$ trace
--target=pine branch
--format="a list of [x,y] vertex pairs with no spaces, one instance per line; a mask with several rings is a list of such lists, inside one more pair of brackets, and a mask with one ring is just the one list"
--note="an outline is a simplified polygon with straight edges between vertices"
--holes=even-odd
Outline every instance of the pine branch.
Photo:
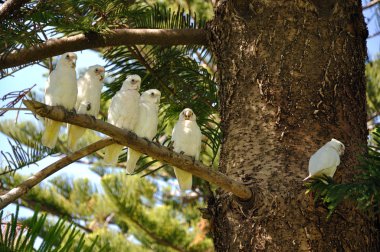
[[241,183],[230,178],[224,174],[211,169],[200,162],[195,160],[188,156],[182,155],[172,151],[166,147],[160,145],[143,138],[138,137],[135,133],[127,130],[121,129],[103,121],[87,115],[78,115],[57,106],[48,106],[40,102],[23,100],[25,106],[35,113],[41,116],[58,121],[64,122],[101,132],[113,138],[120,144],[130,147],[135,150],[148,155],[153,158],[177,167],[182,170],[189,172],[196,176],[212,183],[222,188],[227,191],[231,192],[243,201],[247,201],[252,199],[253,195],[250,189]]
[[182,248],[174,245],[168,241],[159,237],[158,235],[153,232],[137,221],[132,218],[128,218],[131,222],[137,226],[142,230],[158,244],[168,247],[169,247],[176,251],[181,252],[187,252]]
[[[38,209],[49,214],[54,215],[57,217],[62,219],[65,218],[69,221],[70,221],[76,226],[80,228],[88,233],[92,233],[94,231],[93,230],[76,222],[75,221],[70,215],[63,213],[60,212],[55,209],[51,208],[50,206],[34,200],[26,197],[21,197],[22,202],[21,200],[20,206],[22,206],[31,210],[32,211],[36,211],[34,210]],[[7,188],[1,187],[0,194],[1,195],[5,194],[8,190],[5,189]]]
[[146,44],[163,45],[167,46],[172,45],[188,45],[192,44],[205,45],[207,44],[207,34],[206,30],[200,29],[116,29],[103,34],[95,33],[96,32],[54,39],[50,39],[43,43],[38,44],[32,47],[23,49],[0,55],[0,69],[2,69],[17,66],[54,56],[62,54],[66,52],[103,47],[114,46],[127,45]]
[[0,209],[2,209],[17,199],[24,195],[33,187],[39,183],[43,180],[61,169],[74,162],[86,156],[107,146],[115,142],[113,139],[106,138],[106,139],[101,140],[94,143],[57,161],[33,175],[19,185],[0,197]]
[[31,0],[8,0],[0,6],[0,21],[2,21],[3,20],[13,12],[21,7],[21,6],[30,1]]

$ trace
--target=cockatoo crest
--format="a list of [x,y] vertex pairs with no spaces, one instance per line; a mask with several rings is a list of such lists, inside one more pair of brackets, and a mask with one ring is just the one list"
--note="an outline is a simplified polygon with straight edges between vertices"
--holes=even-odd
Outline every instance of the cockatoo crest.
[[64,67],[70,67],[75,69],[76,65],[77,56],[76,54],[72,52],[68,52],[68,53],[63,54],[60,58],[57,64],[57,67],[63,66]]
[[188,120],[192,121],[196,121],[196,116],[193,111],[189,108],[185,108],[180,114],[179,116],[179,120],[181,121]]
[[141,83],[141,79],[139,75],[128,75],[124,82],[121,89],[124,90],[137,90],[137,92],[140,88]]

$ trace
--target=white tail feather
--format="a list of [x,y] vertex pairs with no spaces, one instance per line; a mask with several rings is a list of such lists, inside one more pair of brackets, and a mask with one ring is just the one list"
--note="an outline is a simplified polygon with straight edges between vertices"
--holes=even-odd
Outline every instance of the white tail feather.
[[123,147],[122,145],[114,144],[105,148],[105,152],[104,161],[106,164],[112,165],[116,165],[118,161],[118,158],[120,154],[122,151]]
[[128,150],[128,157],[126,165],[126,171],[128,174],[132,174],[134,171],[136,167],[136,164],[138,160],[141,155],[141,153],[134,150],[130,148]]
[[191,190],[192,186],[192,174],[185,171],[181,170],[177,168],[174,168],[174,171],[178,181],[180,189],[183,191],[187,190]]
[[77,150],[77,143],[81,136],[85,133],[86,129],[78,126],[72,125],[68,125],[68,149],[73,152]]
[[48,119],[47,118],[45,126],[45,130],[42,137],[41,141],[43,145],[51,149],[55,147],[57,141],[60,128],[60,127],[62,123]]

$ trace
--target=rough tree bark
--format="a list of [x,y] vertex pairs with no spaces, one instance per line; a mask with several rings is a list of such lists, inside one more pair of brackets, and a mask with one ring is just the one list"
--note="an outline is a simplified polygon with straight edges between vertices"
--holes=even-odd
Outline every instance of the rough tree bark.
[[215,18],[210,27],[212,34],[211,46],[217,60],[219,76],[223,138],[223,147],[221,153],[220,170],[235,179],[240,180],[254,189],[256,198],[250,207],[238,204],[229,193],[218,191],[216,198],[208,205],[213,217],[211,222],[216,251],[374,251],[377,240],[370,228],[370,223],[350,205],[343,206],[327,220],[327,210],[321,205],[314,206],[312,196],[306,195],[302,179],[307,176],[308,160],[311,154],[332,138],[340,139],[346,146],[346,152],[334,178],[338,181],[347,181],[352,179],[357,156],[365,147],[367,134],[366,125],[364,65],[366,55],[366,43],[367,32],[362,13],[360,0],[331,0],[327,1],[307,0],[284,1],[280,0],[226,0],[219,3],[215,13]]

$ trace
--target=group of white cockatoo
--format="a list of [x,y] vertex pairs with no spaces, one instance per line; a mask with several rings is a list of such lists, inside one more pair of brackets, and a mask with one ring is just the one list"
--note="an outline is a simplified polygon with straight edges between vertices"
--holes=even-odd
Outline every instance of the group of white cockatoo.
[[[80,79],[76,80],[76,66],[77,54],[69,52],[61,56],[54,70],[50,73],[45,91],[45,104],[52,106],[62,106],[68,110],[74,110],[79,114],[86,114],[96,117],[100,109],[100,99],[105,71],[104,67],[97,65],[91,66]],[[108,122],[120,128],[127,129],[133,131],[139,136],[151,140],[157,134],[158,114],[161,92],[156,89],[151,89],[144,92],[140,95],[141,78],[137,75],[129,75],[125,80],[121,88],[113,97],[108,112]],[[191,109],[187,108],[180,113],[179,118],[172,131],[173,151],[193,157],[195,160],[199,160],[202,134],[196,122],[196,116]],[[310,157],[309,164],[309,175],[304,180],[324,175],[332,178],[340,162],[340,156],[344,154],[345,146],[339,141],[333,138]],[[55,148],[60,128],[62,123],[49,119],[45,119],[45,130],[42,137],[42,144],[50,148]],[[68,149],[74,152],[77,148],[77,142],[87,129],[73,125],[68,125]],[[105,148],[104,160],[107,164],[114,165],[118,162],[118,158],[124,146],[118,144],[114,144]],[[192,174],[177,168],[173,168],[181,190],[189,190],[192,186]],[[133,173],[141,153],[129,148],[128,150],[126,167],[127,173]]]
[[[79,114],[86,114],[96,117],[100,109],[101,90],[102,90],[105,71],[104,67],[97,65],[89,67],[81,79],[76,80],[76,66],[77,54],[70,52],[62,55],[58,61],[54,70],[50,73],[45,91],[45,104],[52,106],[62,106],[68,110],[74,110]],[[156,89],[151,89],[144,92],[140,95],[139,91],[141,84],[141,78],[137,75],[128,75],[121,88],[113,97],[108,112],[108,122],[120,128],[134,131],[139,137],[143,137],[152,140],[157,132],[159,103],[160,103],[161,92]],[[180,113],[178,121],[173,128],[172,137],[174,151],[180,153],[191,156],[198,161],[201,149],[201,139],[202,135],[199,127],[196,122],[196,117],[194,113],[191,109],[187,108]],[[50,148],[54,148],[56,144],[62,123],[49,119],[45,119],[45,130],[42,137],[42,144]],[[77,142],[84,133],[86,129],[75,125],[68,125],[68,149],[75,152],[77,148]],[[117,164],[119,155],[122,153],[123,145],[114,144],[105,148],[104,162],[108,164],[113,165]],[[189,190],[192,186],[192,175],[175,167],[174,169],[181,190]],[[126,168],[127,172],[131,174],[135,171],[136,163],[142,154],[128,147]]]

